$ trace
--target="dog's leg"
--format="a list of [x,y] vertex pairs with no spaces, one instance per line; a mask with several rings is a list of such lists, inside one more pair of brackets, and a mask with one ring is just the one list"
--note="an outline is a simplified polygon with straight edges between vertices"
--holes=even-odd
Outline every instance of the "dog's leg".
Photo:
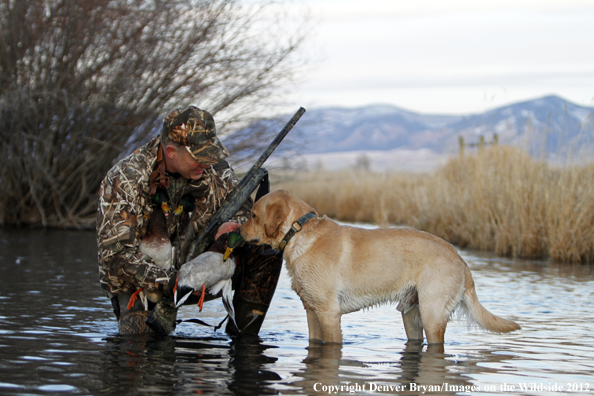
[[431,328],[426,327],[425,330],[427,337],[427,342],[430,344],[444,344],[444,338],[447,322],[440,324],[438,324]]
[[419,305],[420,313],[428,344],[443,344],[446,327],[451,315],[459,305],[464,291],[463,277],[455,275],[442,279],[438,282],[436,277],[434,284],[426,284],[422,291],[419,291]]
[[342,343],[341,322],[341,312],[327,311],[321,312],[316,312],[321,328],[323,334],[323,338],[324,342],[329,343]]
[[449,312],[445,310],[445,307],[438,308],[433,305],[430,309],[424,306],[421,299],[420,304],[420,313],[428,344],[440,343],[444,344],[444,337],[449,316]]
[[309,331],[309,337],[310,341],[315,340],[323,341],[323,335],[321,326],[318,318],[315,312],[310,310],[306,310],[307,315],[307,319]]
[[402,316],[404,324],[405,330],[408,340],[423,340],[423,325],[420,314],[419,310],[418,305],[406,312],[407,313],[402,312]]

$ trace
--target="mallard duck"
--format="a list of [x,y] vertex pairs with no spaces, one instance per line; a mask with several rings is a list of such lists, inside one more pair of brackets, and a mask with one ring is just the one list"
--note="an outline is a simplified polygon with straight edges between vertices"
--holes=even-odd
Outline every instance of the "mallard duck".
[[176,285],[174,293],[174,300],[176,307],[180,307],[188,298],[194,292],[198,290],[202,291],[198,305],[201,311],[203,307],[204,299],[206,290],[215,295],[222,290],[222,299],[225,309],[235,324],[235,315],[232,301],[233,297],[232,288],[232,277],[235,271],[235,260],[224,260],[224,254],[217,252],[207,251],[194,259],[182,265],[179,271]]
[[195,199],[191,195],[185,194],[187,195],[182,196],[180,200],[179,204],[175,210],[172,212],[177,216],[181,215],[184,211],[188,213],[193,211],[195,207]]
[[[147,226],[147,231],[140,243],[139,247],[139,251],[145,255],[145,260],[151,261],[163,270],[168,270],[172,267],[173,249],[167,230],[167,221],[165,216],[165,212],[161,206],[156,206]],[[131,309],[134,304],[136,299],[140,297],[146,310],[148,310],[148,301],[155,303],[162,297],[162,293],[158,291],[147,291],[140,287],[132,294],[127,309]]]
[[218,238],[208,251],[182,266],[178,275],[176,286],[174,290],[174,300],[177,307],[181,306],[194,291],[201,290],[202,292],[198,304],[201,312],[202,309],[207,288],[211,294],[215,295],[222,290],[222,299],[226,310],[235,324],[235,318],[232,300],[232,277],[235,271],[235,258],[230,254],[238,247],[243,244],[243,240],[238,232],[233,231]]
[[173,250],[167,228],[167,222],[164,211],[161,207],[155,207],[155,208],[149,222],[145,236],[143,237],[139,246],[139,251],[147,256],[159,267],[164,270],[168,270],[172,267]]
[[165,190],[159,189],[151,198],[152,202],[161,208],[165,216],[169,216],[170,211],[171,213],[171,208],[169,207],[168,198],[167,194]]

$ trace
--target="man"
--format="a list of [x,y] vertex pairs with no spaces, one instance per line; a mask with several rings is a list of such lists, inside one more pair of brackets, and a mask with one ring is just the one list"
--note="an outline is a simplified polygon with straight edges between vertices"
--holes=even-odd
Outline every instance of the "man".
[[[100,283],[112,299],[118,322],[119,334],[135,334],[152,332],[145,322],[153,305],[149,304],[148,311],[139,300],[127,307],[132,295],[140,290],[147,294],[170,296],[174,287],[176,271],[184,262],[192,241],[199,236],[224,201],[225,197],[238,184],[238,179],[225,159],[229,154],[217,137],[213,118],[209,113],[194,106],[172,112],[164,119],[161,134],[115,165],[107,174],[100,188],[97,228]],[[147,231],[149,221],[156,210],[165,211],[167,233],[173,247],[173,264],[170,269],[164,269],[147,256],[139,251],[139,246]],[[215,238],[236,229],[246,220],[253,202],[248,199],[230,221],[221,225]]]

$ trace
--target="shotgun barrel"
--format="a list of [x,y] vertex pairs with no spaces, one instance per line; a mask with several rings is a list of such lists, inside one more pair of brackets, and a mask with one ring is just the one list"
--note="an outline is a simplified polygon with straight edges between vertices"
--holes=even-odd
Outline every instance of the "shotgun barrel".
[[237,186],[229,193],[224,202],[200,237],[195,241],[190,248],[186,258],[186,262],[201,254],[214,242],[214,238],[220,225],[226,222],[235,214],[256,188],[267,174],[266,170],[261,167],[264,163],[306,111],[302,106],[299,109],[288,122],[241,180]]

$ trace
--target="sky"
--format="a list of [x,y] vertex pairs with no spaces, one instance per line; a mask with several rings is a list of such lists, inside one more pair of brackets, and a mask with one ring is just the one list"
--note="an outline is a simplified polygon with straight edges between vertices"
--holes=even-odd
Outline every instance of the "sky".
[[308,8],[313,26],[306,45],[307,55],[315,60],[290,98],[306,108],[335,106],[355,107],[373,104],[390,104],[413,111],[442,114],[467,114],[478,113],[508,104],[554,94],[580,105],[594,106],[594,0],[296,0],[293,7]]

